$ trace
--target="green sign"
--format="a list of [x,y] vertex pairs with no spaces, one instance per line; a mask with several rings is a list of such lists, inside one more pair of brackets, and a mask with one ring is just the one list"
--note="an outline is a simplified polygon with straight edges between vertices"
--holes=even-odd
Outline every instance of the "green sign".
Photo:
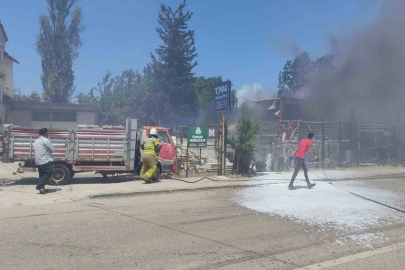
[[194,126],[188,128],[188,147],[193,148],[206,147],[207,143],[207,127],[202,127]]

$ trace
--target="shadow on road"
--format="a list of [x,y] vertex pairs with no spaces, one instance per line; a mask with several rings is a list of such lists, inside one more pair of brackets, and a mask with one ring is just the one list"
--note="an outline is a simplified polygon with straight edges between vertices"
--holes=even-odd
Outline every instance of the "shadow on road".
[[46,189],[46,192],[49,193],[54,193],[62,190],[59,188],[55,188],[57,189]]
[[[140,180],[139,176],[132,175],[128,175],[112,176],[106,178],[100,177],[80,177],[80,175],[76,175],[66,186],[70,185],[93,184],[109,184],[120,183],[137,180]],[[0,184],[2,186],[27,185],[37,185],[38,183],[38,178],[32,177],[28,178],[26,178],[18,180],[10,180],[4,183]]]
[[[308,189],[308,187],[306,186],[295,186],[293,187],[295,188],[290,190],[292,191],[300,189]],[[315,187],[310,188],[313,189],[315,189]]]

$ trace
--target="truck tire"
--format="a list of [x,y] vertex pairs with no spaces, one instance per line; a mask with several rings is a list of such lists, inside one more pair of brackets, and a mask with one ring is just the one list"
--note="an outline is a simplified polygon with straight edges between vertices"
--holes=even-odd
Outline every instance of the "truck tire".
[[48,182],[51,185],[64,185],[68,183],[71,178],[71,173],[68,167],[62,164],[56,164],[54,165],[53,166],[53,172]]

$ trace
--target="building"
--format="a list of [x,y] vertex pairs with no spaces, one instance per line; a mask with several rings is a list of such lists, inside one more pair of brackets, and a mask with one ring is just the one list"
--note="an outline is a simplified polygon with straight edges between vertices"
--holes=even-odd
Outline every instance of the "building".
[[4,79],[0,79],[0,125],[11,122],[11,106],[13,94],[13,64],[15,63],[19,64],[20,63],[6,52],[6,42],[9,41],[3,25],[0,19],[0,66],[3,70],[3,71],[6,76]]
[[72,130],[76,128],[78,124],[97,125],[98,119],[98,111],[96,107],[89,105],[67,104],[45,103],[38,103],[27,101],[14,101],[12,105],[12,124],[23,127],[57,129],[67,129]]

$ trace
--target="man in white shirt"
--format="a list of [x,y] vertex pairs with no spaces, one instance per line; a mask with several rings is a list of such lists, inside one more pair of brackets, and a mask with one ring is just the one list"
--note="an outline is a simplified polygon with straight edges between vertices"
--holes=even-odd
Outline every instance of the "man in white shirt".
[[48,131],[45,127],[39,130],[39,138],[35,141],[33,145],[35,154],[35,162],[38,168],[39,174],[39,183],[35,188],[40,191],[41,194],[46,194],[47,192],[45,188],[45,185],[51,176],[53,171],[53,167],[52,164],[53,160],[52,158],[52,154],[55,150],[52,145],[48,138]]

